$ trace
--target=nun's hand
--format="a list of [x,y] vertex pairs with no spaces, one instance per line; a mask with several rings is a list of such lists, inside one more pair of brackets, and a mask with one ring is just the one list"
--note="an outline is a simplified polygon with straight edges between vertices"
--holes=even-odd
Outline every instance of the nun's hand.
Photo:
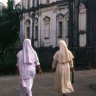
[[40,68],[38,71],[38,74],[42,75],[40,74],[42,74],[42,70]]
[[52,68],[51,71],[51,72],[55,72],[56,70],[56,68]]
[[74,72],[74,68],[73,67],[69,69],[71,70],[69,71]]
[[38,74],[42,74],[42,71],[40,65],[37,65],[37,68]]

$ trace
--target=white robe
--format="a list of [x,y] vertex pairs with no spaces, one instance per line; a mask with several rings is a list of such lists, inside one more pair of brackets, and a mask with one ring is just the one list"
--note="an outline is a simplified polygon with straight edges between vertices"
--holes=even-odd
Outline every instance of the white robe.
[[[19,74],[20,74],[20,82],[21,82],[22,92],[24,95],[23,96],[32,96],[32,93],[31,90],[33,85],[33,80],[34,80],[34,77],[36,73],[36,65],[40,65],[39,60],[38,61],[36,61],[38,59],[37,56],[36,56],[36,60],[33,60],[36,61],[36,62],[33,63],[31,64],[26,64],[26,63],[25,64],[23,59],[23,51],[22,50],[18,52],[18,54],[17,54],[17,64],[16,64],[19,70]],[[34,55],[38,55],[35,53]]]
[[[34,77],[36,73],[36,65],[40,65],[39,60],[35,62],[31,64],[27,64],[23,62],[23,51],[22,50],[18,52],[17,56],[18,60],[17,59],[17,64],[19,71],[21,80],[22,79],[27,79],[31,77],[34,78]],[[37,60],[37,58],[35,59]]]
[[[57,51],[54,56],[55,56],[55,59],[53,61],[52,68],[56,68],[55,79],[55,88],[56,88],[58,92],[65,93],[70,93],[74,92],[74,90],[71,83],[70,76],[70,67],[73,67],[73,63],[71,63],[67,62],[63,64],[58,62],[56,58],[58,58],[59,54],[59,51]],[[72,61],[71,60],[71,62],[72,62]]]

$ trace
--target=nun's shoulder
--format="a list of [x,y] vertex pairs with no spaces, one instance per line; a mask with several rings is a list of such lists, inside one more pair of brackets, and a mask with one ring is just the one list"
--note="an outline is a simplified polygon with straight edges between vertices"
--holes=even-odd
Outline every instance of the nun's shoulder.
[[73,53],[69,50],[68,51],[69,53]]
[[53,57],[57,57],[59,53],[59,51],[56,51]]
[[54,55],[57,55],[59,52],[59,50],[57,50]]
[[22,52],[22,50],[21,50],[16,54],[17,58]]
[[74,58],[73,53],[69,50],[68,49],[70,56],[71,54],[72,58]]

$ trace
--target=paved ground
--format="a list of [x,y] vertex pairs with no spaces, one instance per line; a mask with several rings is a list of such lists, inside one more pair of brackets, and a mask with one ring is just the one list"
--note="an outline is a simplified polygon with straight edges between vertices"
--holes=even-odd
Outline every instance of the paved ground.
[[[85,71],[76,71],[75,74],[75,81],[74,86],[75,92],[72,94],[68,94],[68,96],[96,96],[96,70],[87,70]],[[54,89],[53,85],[54,83],[53,84],[54,78],[54,73],[44,73],[42,76],[36,75],[36,77],[34,81],[33,92],[33,96],[61,96],[61,94],[58,94]],[[4,77],[0,77],[0,96],[20,96],[20,90],[19,81],[19,77],[17,76],[8,76]]]

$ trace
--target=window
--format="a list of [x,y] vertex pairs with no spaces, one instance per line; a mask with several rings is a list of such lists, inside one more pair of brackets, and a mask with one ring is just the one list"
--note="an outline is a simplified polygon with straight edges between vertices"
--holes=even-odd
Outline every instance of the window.
[[64,15],[60,13],[59,14],[58,13],[56,17],[57,23],[56,21],[57,25],[57,38],[63,38],[63,34],[64,26],[63,28],[64,24]]
[[29,10],[30,6],[30,0],[28,0],[27,3],[27,7]]
[[81,47],[85,47],[86,45],[86,34],[80,34],[79,37],[79,46]]
[[35,26],[34,38],[36,40],[38,40],[38,26]]
[[46,0],[46,4],[49,4],[49,0]]
[[79,7],[79,31],[86,31],[86,10],[85,5],[81,3]]
[[38,39],[38,20],[39,19],[35,18],[34,23],[34,40],[37,41]]
[[25,23],[25,32],[26,38],[30,38],[30,20],[26,20]]
[[33,2],[33,8],[35,4],[35,0],[33,0],[32,4]]
[[79,30],[81,31],[85,31],[86,29],[86,13],[79,13]]
[[37,7],[39,4],[39,0],[37,0],[37,5],[36,3]]
[[79,46],[81,47],[85,47],[86,45],[86,22],[87,24],[86,19],[86,8],[84,4],[82,2],[79,7]]
[[50,35],[50,19],[47,15],[43,20],[44,20],[44,25],[45,26],[44,29],[45,27],[44,32],[45,39],[49,39]]
[[45,25],[45,32],[44,36],[45,34],[45,39],[49,39],[50,31],[50,25],[51,24],[47,23]]
[[58,37],[61,38],[62,38],[62,22],[60,20],[59,24],[59,28]]
[[26,28],[26,34],[27,32],[26,37],[26,38],[30,38],[30,27],[28,25]]

